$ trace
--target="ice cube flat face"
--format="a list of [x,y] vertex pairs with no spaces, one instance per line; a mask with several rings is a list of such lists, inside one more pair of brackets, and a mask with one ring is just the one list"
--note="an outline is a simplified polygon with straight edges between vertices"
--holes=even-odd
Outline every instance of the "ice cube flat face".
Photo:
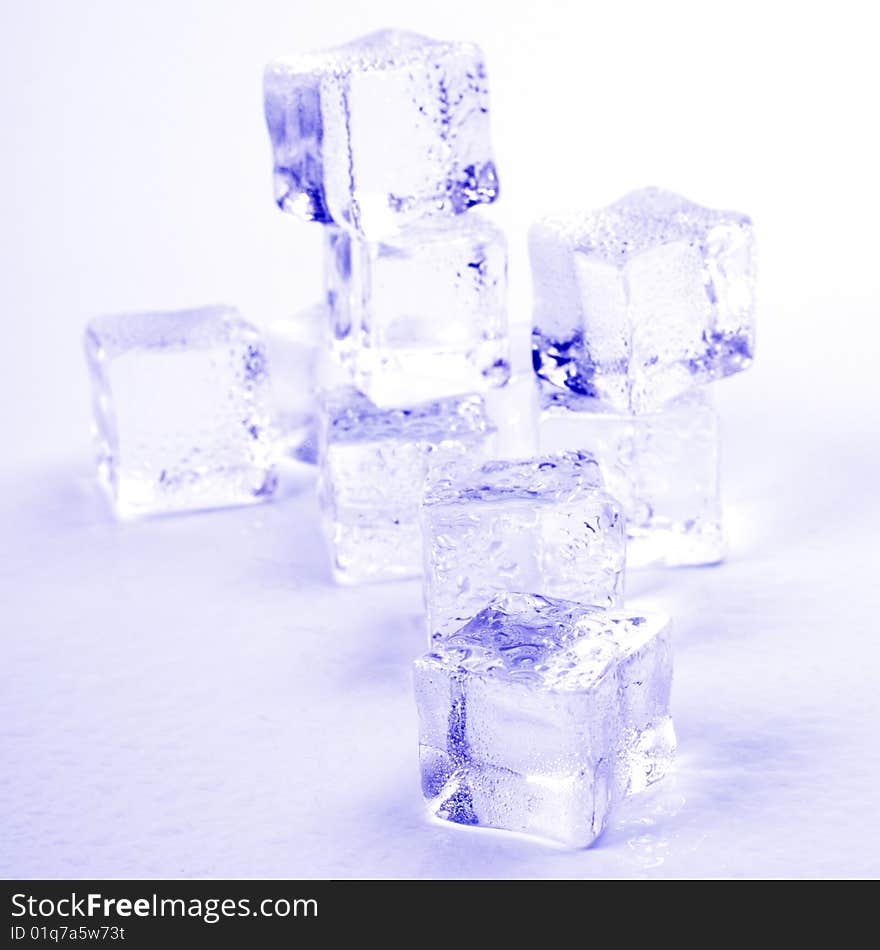
[[478,462],[433,469],[422,506],[425,599],[429,632],[432,636],[449,634],[483,609],[493,596],[510,590],[526,590],[603,607],[618,606],[623,595],[625,556],[625,525],[618,503],[601,489],[602,481],[597,462],[586,453],[572,452],[521,460]]
[[495,201],[499,188],[490,146],[487,79],[481,51],[474,44],[441,42],[411,33],[386,30],[323,53],[303,55],[268,65],[264,78],[265,114],[273,149],[275,194],[278,205],[302,218],[337,225],[368,236],[381,236],[427,216],[458,214],[475,205]]
[[600,212],[560,219],[544,219],[531,228],[530,243],[534,288],[533,360],[536,371],[548,388],[560,388],[581,396],[599,398],[616,411],[652,412],[695,387],[746,369],[751,363],[754,346],[755,255],[751,220],[743,214],[703,208],[671,193],[652,188],[634,192]]
[[415,662],[415,688],[420,721],[420,750],[423,790],[437,816],[454,822],[499,828],[551,838],[572,847],[586,847],[601,833],[614,802],[662,777],[671,766],[676,742],[669,709],[672,669],[668,620],[658,617],[641,617],[528,594],[514,593],[497,596],[461,630],[435,640],[432,652]]
[[214,307],[188,311],[104,316],[92,320],[86,329],[84,344],[91,378],[99,478],[120,518],[252,503],[270,498],[276,486],[274,435],[266,354],[260,335],[231,308]]
[[326,286],[334,346],[354,385],[379,406],[400,407],[469,392],[483,392],[506,381],[510,374],[506,292],[507,254],[503,232],[475,214],[419,226],[380,242],[368,241],[334,228],[325,229]]
[[321,412],[320,461],[320,496],[325,532],[331,552],[334,577],[340,583],[352,584],[419,576],[422,569],[422,547],[418,513],[425,479],[431,468],[465,457],[483,458],[491,453],[494,432],[479,396],[458,397],[402,410],[381,410],[350,386],[325,394]]
[[657,412],[637,416],[606,411],[596,400],[544,393],[539,428],[540,450],[546,452],[578,449],[593,456],[600,467],[607,491],[621,503],[625,516],[628,536],[627,563],[629,568],[652,564],[675,566],[713,564],[722,560],[725,552],[719,482],[720,460],[719,419],[705,390],[694,393]]

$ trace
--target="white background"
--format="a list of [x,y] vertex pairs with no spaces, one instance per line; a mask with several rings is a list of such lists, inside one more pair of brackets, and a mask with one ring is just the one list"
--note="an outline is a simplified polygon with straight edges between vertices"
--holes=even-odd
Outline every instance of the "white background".
[[[0,507],[0,872],[7,876],[846,876],[880,874],[877,537],[880,253],[877,32],[867,3],[436,3],[419,11],[405,2],[3,2],[0,23],[0,264],[4,309]],[[272,203],[269,149],[260,108],[263,62],[289,51],[330,45],[389,24],[481,43],[489,63],[495,148],[503,189],[497,212],[512,241],[512,309],[519,326],[528,322],[529,292],[523,233],[537,212],[605,204],[633,187],[658,183],[704,203],[751,213],[761,251],[759,350],[754,369],[716,387],[725,425],[725,496],[731,530],[731,557],[722,568],[631,574],[632,605],[662,604],[678,621],[676,707],[682,754],[676,776],[628,804],[596,849],[570,854],[498,833],[463,831],[426,823],[418,788],[409,662],[422,646],[417,583],[342,591],[329,585],[307,472],[271,507],[118,526],[112,522],[91,480],[87,381],[79,345],[83,324],[94,313],[230,302],[261,326],[309,304],[320,295],[319,230],[279,214]]]

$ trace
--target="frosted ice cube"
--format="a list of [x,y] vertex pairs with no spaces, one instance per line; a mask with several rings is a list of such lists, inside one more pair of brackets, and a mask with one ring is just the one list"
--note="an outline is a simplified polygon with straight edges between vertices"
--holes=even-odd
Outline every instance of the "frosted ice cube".
[[754,345],[754,299],[755,263],[751,220],[743,214],[705,209],[671,193],[652,188],[633,192],[600,212],[541,220],[529,232],[534,288],[533,358],[537,374],[547,383],[585,396],[598,397],[616,410],[642,412],[658,408],[693,387],[741,371],[751,364]]
[[325,248],[327,300],[332,319],[332,338],[342,364],[348,367],[354,385],[379,406],[398,407],[486,389],[503,383],[509,375],[506,286],[507,256],[504,235],[498,228],[474,214],[465,217],[420,225],[378,242],[355,237],[335,228],[326,228]]
[[325,531],[332,556],[333,573],[338,582],[351,584],[416,576],[423,570],[419,510],[425,478],[432,466],[465,457],[481,458],[491,453],[494,431],[487,419],[482,399],[476,395],[462,396],[405,409],[388,410],[378,408],[350,386],[325,394],[321,411],[320,464],[320,496]]
[[719,420],[705,390],[700,390],[656,412],[636,416],[608,411],[594,400],[555,393],[544,393],[539,430],[540,451],[583,450],[595,458],[601,470],[607,490],[622,504],[628,534],[627,557],[628,568],[657,562],[671,566],[711,564],[724,559],[724,545],[719,484],[720,443]]
[[676,746],[669,706],[672,676],[672,659],[668,620],[661,617],[636,616],[528,594],[510,593],[496,597],[461,630],[435,640],[433,651],[416,661],[414,675],[420,723],[420,754],[423,790],[436,816],[458,823],[493,827],[551,838],[571,847],[585,847],[601,834],[612,806],[624,795],[639,791],[668,772]]
[[91,380],[100,479],[119,517],[218,507],[262,501],[272,494],[276,485],[269,379],[264,345],[257,331],[231,308],[209,307],[190,311],[114,315],[95,318],[86,327],[84,342]]
[[304,219],[336,224],[363,234],[382,235],[427,215],[458,214],[475,205],[494,201],[499,190],[489,137],[487,79],[481,51],[474,44],[436,41],[413,33],[385,30],[322,53],[303,54],[267,65],[264,82],[265,114],[273,149],[275,194],[278,205]]
[[601,490],[602,480],[597,462],[586,453],[568,452],[526,459],[463,463],[435,468],[427,482],[422,509],[425,599],[429,632],[434,635],[456,629],[481,610],[494,595],[507,591],[525,590],[605,607],[619,605],[623,594],[625,554],[625,526],[617,501]]

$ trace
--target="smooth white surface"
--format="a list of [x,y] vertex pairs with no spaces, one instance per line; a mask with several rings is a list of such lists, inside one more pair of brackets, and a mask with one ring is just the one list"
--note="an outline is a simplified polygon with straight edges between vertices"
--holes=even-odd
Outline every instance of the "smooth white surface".
[[[417,15],[408,4],[378,1],[367,8],[351,3],[37,3],[2,7],[0,253],[4,291],[3,472],[0,482],[0,872],[5,876],[875,876],[880,872],[877,540],[880,270],[876,265],[880,198],[874,94],[880,84],[871,30],[854,2],[815,15],[796,5],[740,4],[724,13],[703,4],[614,6],[444,3]],[[752,370],[717,387],[725,434],[725,498],[733,545],[721,568],[631,574],[630,606],[659,606],[677,619],[675,706],[681,749],[677,775],[630,802],[595,849],[572,854],[497,833],[460,830],[426,822],[419,793],[409,663],[423,645],[417,583],[339,590],[328,583],[308,472],[290,473],[286,496],[273,506],[117,526],[110,520],[91,478],[82,325],[92,313],[229,301],[262,326],[308,304],[319,295],[319,235],[274,211],[259,92],[262,62],[288,49],[323,46],[389,23],[479,41],[487,50],[502,198],[496,212],[512,243],[514,319],[529,320],[524,228],[538,211],[605,204],[632,187],[654,183],[754,215],[761,253],[758,361]]]

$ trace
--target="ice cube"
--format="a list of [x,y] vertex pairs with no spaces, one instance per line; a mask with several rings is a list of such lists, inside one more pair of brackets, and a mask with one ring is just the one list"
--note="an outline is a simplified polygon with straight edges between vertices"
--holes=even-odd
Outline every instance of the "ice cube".
[[751,220],[742,213],[705,209],[669,192],[651,188],[633,192],[600,212],[540,220],[529,232],[534,288],[533,360],[536,371],[545,383],[580,395],[600,398],[617,411],[652,411],[695,387],[743,370],[751,364],[754,345],[754,301],[755,263]]
[[91,377],[99,476],[119,517],[237,505],[265,500],[275,490],[274,445],[268,370],[264,345],[257,331],[232,308],[210,307],[187,311],[114,315],[96,318],[87,325],[84,343]]
[[419,225],[381,241],[362,239],[335,228],[326,228],[325,249],[327,299],[332,318],[332,335],[337,353],[350,372],[353,384],[379,406],[399,407],[464,393],[479,392],[504,383],[509,375],[506,286],[507,256],[504,235],[497,227],[473,213],[464,217]]
[[320,451],[320,495],[325,531],[332,556],[332,568],[336,582],[353,584],[421,575],[422,557],[419,510],[425,476],[433,466],[464,457],[481,458],[491,453],[494,431],[486,416],[482,399],[477,395],[457,397],[405,409],[380,409],[350,386],[325,394],[322,401]]
[[273,149],[275,196],[278,206],[304,219],[336,224],[356,232],[377,236],[429,215],[458,214],[475,205],[494,201],[499,190],[489,137],[487,76],[481,51],[474,44],[438,41],[406,31],[384,30],[323,53],[304,54],[269,64],[264,78],[265,114]]
[[719,485],[719,420],[705,389],[697,391],[656,412],[636,416],[606,410],[597,401],[559,393],[544,393],[539,430],[540,451],[583,450],[595,458],[601,470],[607,491],[622,504],[628,532],[627,567],[634,567],[657,562],[671,566],[712,564],[724,559],[724,545]]
[[436,815],[453,822],[493,827],[547,837],[571,847],[586,847],[603,831],[610,809],[624,795],[638,791],[667,773],[674,757],[675,737],[669,706],[672,675],[671,645],[667,618],[632,615],[529,594],[509,593],[496,597],[461,630],[435,640],[432,651],[415,662],[414,680],[420,723],[420,755],[423,791]]
[[427,482],[422,510],[425,597],[429,634],[447,634],[481,611],[494,594],[523,590],[604,607],[618,606],[623,594],[625,554],[625,525],[617,502],[601,489],[602,481],[598,463],[586,453],[569,452],[520,460],[471,461],[435,468]]

